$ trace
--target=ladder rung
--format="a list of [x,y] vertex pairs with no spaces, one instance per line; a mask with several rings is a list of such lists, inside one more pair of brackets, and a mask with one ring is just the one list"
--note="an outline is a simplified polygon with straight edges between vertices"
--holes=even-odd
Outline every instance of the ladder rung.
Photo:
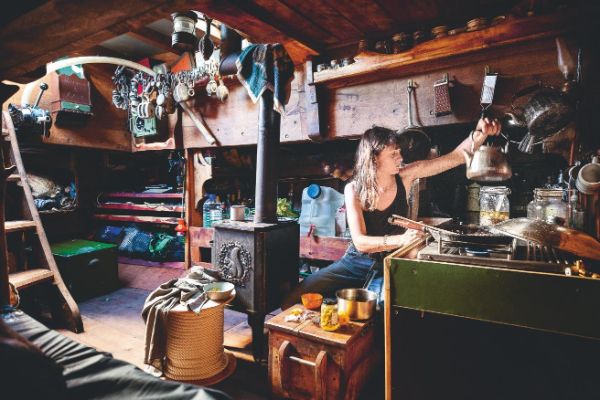
[[21,179],[19,174],[12,174],[8,176],[7,181],[12,182],[16,181],[20,181],[20,179]]
[[51,270],[38,268],[39,269],[31,269],[23,271],[14,272],[9,274],[9,281],[14,284],[17,289],[20,289],[53,279],[54,278],[54,274]]
[[30,220],[17,220],[15,221],[6,221],[5,224],[5,229],[6,233],[8,233],[22,231],[30,229],[36,229],[36,226],[37,227],[35,222]]

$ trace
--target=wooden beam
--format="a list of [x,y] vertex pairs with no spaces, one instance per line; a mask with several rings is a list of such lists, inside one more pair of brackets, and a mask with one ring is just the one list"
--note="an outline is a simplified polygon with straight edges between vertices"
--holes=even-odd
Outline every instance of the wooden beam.
[[171,44],[171,37],[162,34],[146,27],[143,27],[135,31],[128,32],[127,35],[135,39],[143,42],[152,46],[160,49],[168,53],[173,53],[179,55],[179,52],[174,50]]
[[20,77],[41,66],[66,54],[87,49],[121,34],[137,30],[152,22],[162,18],[170,18],[170,13],[179,9],[189,9],[188,1],[181,0],[170,1],[166,0],[147,1],[143,0],[133,0],[125,2],[116,0],[108,0],[100,2],[76,2],[52,0],[5,25],[0,31],[0,78],[18,81]]

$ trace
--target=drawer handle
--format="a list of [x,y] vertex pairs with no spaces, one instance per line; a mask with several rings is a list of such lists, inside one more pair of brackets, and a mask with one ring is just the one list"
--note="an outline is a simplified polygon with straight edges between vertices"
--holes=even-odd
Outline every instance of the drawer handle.
[[314,362],[291,355],[294,349],[291,343],[286,339],[281,345],[278,351],[279,373],[275,380],[274,384],[278,387],[280,393],[290,397],[285,388],[284,383],[289,381],[290,377],[290,370],[289,361],[291,361],[314,368],[314,374],[315,394],[314,399],[319,400],[326,400],[327,355],[326,351],[322,350],[318,353]]
[[92,258],[88,263],[88,268],[97,268],[100,264],[100,259],[98,258]]

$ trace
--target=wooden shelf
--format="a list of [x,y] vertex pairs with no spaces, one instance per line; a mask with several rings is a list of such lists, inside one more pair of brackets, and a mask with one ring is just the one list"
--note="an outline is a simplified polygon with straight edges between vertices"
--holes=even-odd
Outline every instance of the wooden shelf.
[[148,198],[155,199],[183,199],[183,193],[150,193],[128,192],[109,192],[107,193],[102,193],[102,197],[121,198],[127,198],[150,199]]
[[155,212],[177,212],[179,213],[183,211],[183,207],[181,206],[160,204],[153,205],[143,204],[128,204],[125,203],[121,204],[102,204],[97,207],[99,209],[122,210],[142,211]]
[[146,216],[124,215],[100,214],[94,214],[93,218],[100,220],[128,222],[150,223],[157,224],[162,224],[177,225],[179,218],[175,217]]
[[[355,56],[356,63],[337,69],[331,69],[314,73],[314,83],[326,86],[330,88],[336,88],[365,83],[418,73],[422,73],[445,68],[443,60],[491,49],[517,44],[539,39],[555,37],[564,33],[591,22],[589,14],[584,22],[572,9],[568,12],[517,19],[510,19],[504,23],[478,31],[467,32],[428,41],[420,44],[405,52],[390,55],[371,52],[362,53]],[[455,65],[457,60],[451,60]]]

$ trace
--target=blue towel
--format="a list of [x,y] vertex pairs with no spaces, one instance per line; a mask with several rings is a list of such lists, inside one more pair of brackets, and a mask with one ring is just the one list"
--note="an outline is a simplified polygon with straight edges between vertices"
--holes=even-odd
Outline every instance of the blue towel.
[[248,46],[244,49],[236,61],[238,69],[237,77],[247,90],[253,102],[257,102],[265,89],[270,89],[274,94],[274,109],[283,115],[285,105],[289,99],[291,87],[290,83],[293,78],[294,71],[294,67],[293,63],[285,49],[281,44],[257,44]]

